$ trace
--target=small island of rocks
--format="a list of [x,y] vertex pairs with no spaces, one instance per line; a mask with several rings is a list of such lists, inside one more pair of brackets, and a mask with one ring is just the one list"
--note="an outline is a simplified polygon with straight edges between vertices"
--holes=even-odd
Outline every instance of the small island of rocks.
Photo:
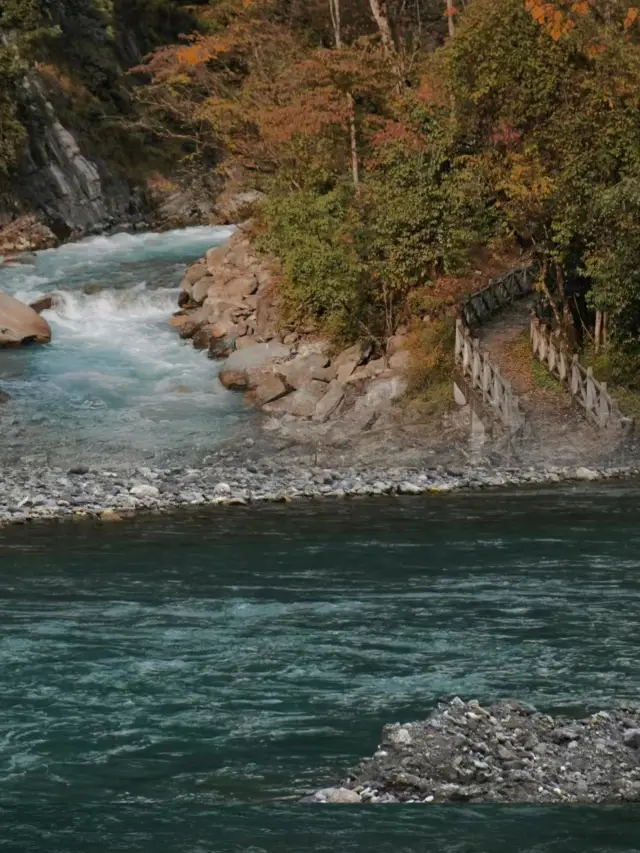
[[314,803],[579,803],[587,804],[640,802],[640,705],[624,705],[609,711],[599,711],[581,719],[547,715],[524,703],[513,700],[504,700],[485,706],[474,700],[466,702],[455,696],[451,701],[441,703],[425,721],[384,726],[381,743],[373,756],[351,771],[340,786],[319,790],[305,800]]

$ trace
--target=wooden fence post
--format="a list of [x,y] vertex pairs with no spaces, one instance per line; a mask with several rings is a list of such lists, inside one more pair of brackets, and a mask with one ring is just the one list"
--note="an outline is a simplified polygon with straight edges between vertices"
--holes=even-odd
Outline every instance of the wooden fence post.
[[607,391],[607,386],[606,382],[599,382],[600,388],[598,406],[598,420],[600,427],[606,427],[610,416],[610,398]]
[[577,396],[580,389],[581,380],[577,354],[574,354],[572,358],[571,377],[570,389],[573,396]]
[[546,325],[542,324],[540,326],[539,349],[539,358],[542,363],[546,362],[548,341],[547,336],[547,329]]
[[586,408],[588,412],[597,415],[596,406],[596,390],[593,377],[593,368],[587,368],[586,391]]
[[566,381],[567,377],[567,367],[565,354],[562,348],[559,353],[558,369],[559,377],[562,382]]

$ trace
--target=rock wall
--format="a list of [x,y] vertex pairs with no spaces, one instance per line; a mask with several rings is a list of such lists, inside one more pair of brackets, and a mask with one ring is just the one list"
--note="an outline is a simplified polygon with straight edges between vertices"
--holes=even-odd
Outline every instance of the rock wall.
[[[142,193],[124,181],[110,176],[106,164],[92,160],[82,151],[79,143],[70,130],[62,125],[39,80],[35,76],[24,79],[23,87],[23,120],[29,136],[23,156],[0,198],[0,224],[5,226],[22,215],[31,215],[48,227],[59,241],[102,231],[116,224],[142,222],[144,217],[144,199]],[[20,247],[28,249],[41,247],[35,244]]]

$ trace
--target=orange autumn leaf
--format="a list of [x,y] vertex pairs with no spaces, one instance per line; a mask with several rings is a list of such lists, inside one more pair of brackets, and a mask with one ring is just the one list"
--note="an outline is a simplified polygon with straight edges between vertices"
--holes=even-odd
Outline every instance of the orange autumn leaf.
[[634,24],[638,17],[639,11],[637,7],[630,7],[627,12],[624,22],[624,28],[628,29]]

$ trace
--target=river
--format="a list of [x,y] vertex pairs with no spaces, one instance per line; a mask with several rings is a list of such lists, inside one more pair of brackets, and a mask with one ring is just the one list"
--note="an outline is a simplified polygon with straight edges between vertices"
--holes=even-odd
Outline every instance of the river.
[[578,853],[640,850],[639,807],[312,807],[295,804],[304,791],[337,782],[347,768],[375,750],[383,723],[424,717],[444,694],[489,700],[510,695],[546,709],[579,713],[640,697],[638,653],[640,598],[640,533],[635,486],[578,486],[552,489],[320,503],[204,511],[106,526],[84,524],[4,530],[0,538],[0,849],[12,853],[175,852],[391,851]]
[[42,314],[52,327],[51,345],[0,352],[0,389],[11,394],[11,403],[0,407],[0,432],[3,437],[2,452],[12,456],[40,453],[45,464],[68,465],[80,459],[84,462],[157,460],[198,458],[244,428],[252,418],[237,396],[225,390],[216,379],[216,365],[168,326],[166,321],[177,308],[178,284],[187,264],[201,257],[209,247],[226,242],[233,229],[220,227],[197,227],[161,233],[121,234],[93,237],[55,249],[37,252],[34,264],[0,267],[0,288],[26,302],[52,292],[56,294],[56,307]]

